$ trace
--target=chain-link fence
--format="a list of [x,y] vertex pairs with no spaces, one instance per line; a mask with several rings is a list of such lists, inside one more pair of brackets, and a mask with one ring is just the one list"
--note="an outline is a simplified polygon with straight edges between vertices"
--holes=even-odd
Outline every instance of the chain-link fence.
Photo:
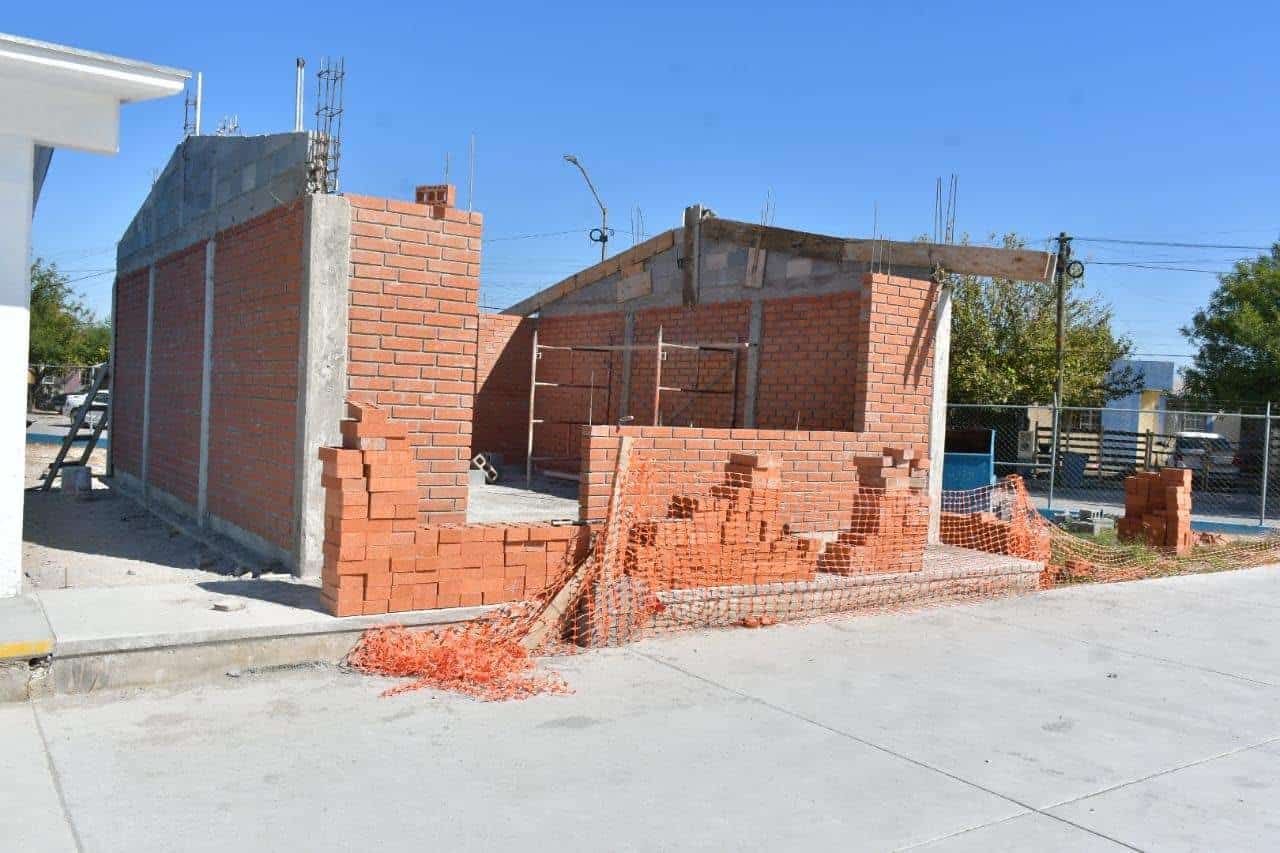
[[[949,404],[947,414],[949,456],[944,466],[944,488],[972,486],[972,476],[962,484],[945,485],[950,467],[953,480],[962,467],[985,464],[981,454],[988,451],[993,458],[992,470],[996,478],[1012,473],[1022,474],[1034,502],[1043,509],[1064,511],[1088,509],[1116,516],[1123,515],[1125,477],[1135,472],[1176,465],[1193,470],[1194,502],[1193,519],[1222,524],[1280,526],[1280,411],[1269,404],[1257,413],[1166,410],[1162,408],[1102,408],[961,404]],[[952,450],[968,452],[961,457]]]

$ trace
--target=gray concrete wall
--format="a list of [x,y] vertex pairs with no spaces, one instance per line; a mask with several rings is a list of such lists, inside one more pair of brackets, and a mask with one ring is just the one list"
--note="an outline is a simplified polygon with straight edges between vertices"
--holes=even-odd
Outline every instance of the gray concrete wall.
[[[697,289],[699,304],[784,298],[861,290],[863,277],[869,270],[868,265],[807,258],[774,250],[761,252],[727,241],[703,239],[698,261]],[[544,316],[558,316],[588,313],[628,312],[682,305],[683,273],[676,262],[682,251],[682,229],[677,229],[675,246],[650,258],[644,275],[615,273],[541,309]],[[929,270],[903,268],[892,273],[926,278]],[[757,266],[757,256],[762,256],[763,266]]]
[[308,132],[244,137],[201,136],[189,137],[179,144],[117,246],[117,275],[122,275],[209,236],[304,195],[307,189]]

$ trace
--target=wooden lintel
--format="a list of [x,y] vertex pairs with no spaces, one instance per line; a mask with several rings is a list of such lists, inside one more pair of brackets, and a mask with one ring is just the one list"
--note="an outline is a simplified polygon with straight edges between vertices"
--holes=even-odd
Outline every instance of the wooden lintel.
[[848,239],[721,219],[708,219],[703,224],[704,238],[724,240],[748,247],[779,251],[822,260],[870,263],[874,254],[900,268],[912,267],[930,269],[939,265],[947,272],[1046,282],[1052,279],[1055,257],[1053,253],[1030,250],[915,242]]

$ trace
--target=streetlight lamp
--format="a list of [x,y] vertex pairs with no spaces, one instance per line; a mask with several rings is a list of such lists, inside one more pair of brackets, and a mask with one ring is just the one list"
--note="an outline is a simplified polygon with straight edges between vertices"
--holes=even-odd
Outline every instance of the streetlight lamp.
[[601,261],[606,260],[606,248],[610,233],[607,223],[607,208],[600,197],[585,168],[574,154],[565,154],[564,160],[577,168],[581,172],[601,211],[602,223],[600,228],[590,230],[590,240],[601,243]]

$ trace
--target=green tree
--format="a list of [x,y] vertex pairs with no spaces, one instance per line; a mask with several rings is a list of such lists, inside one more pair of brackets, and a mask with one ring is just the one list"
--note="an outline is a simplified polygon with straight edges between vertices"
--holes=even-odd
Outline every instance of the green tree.
[[1190,325],[1182,328],[1182,335],[1199,348],[1190,367],[1184,369],[1184,395],[1195,404],[1235,404],[1260,402],[1280,397],[1280,245],[1279,241],[1265,254],[1254,259],[1237,262],[1232,272],[1219,276],[1219,285],[1210,297],[1208,306],[1195,314]]
[[111,332],[109,324],[96,318],[72,288],[66,276],[53,264],[37,259],[31,267],[30,329],[29,362],[36,382],[31,387],[33,394],[45,377],[67,365],[90,365],[105,361],[109,354]]
[[[954,284],[948,401],[958,403],[1026,404],[1051,402],[1056,386],[1056,284],[962,275]],[[1141,381],[1132,369],[1113,370],[1116,361],[1130,356],[1132,341],[1112,331],[1112,308],[1084,290],[1084,279],[1068,281],[1065,305],[1066,349],[1064,360],[1063,405],[1098,406],[1136,390]],[[1005,248],[1022,248],[1026,243],[1012,233],[1001,238]]]

